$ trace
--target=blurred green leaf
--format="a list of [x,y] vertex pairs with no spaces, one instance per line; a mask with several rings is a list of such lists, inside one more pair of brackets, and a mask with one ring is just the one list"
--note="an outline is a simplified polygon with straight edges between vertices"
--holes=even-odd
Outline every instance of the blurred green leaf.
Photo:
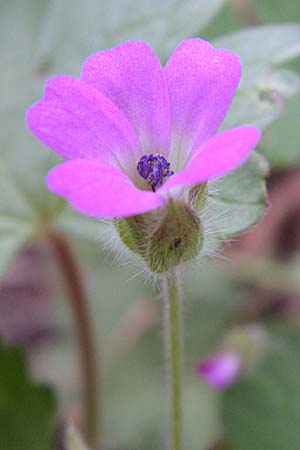
[[29,380],[25,364],[24,354],[19,348],[13,347],[4,347],[0,342],[0,422],[1,448],[8,450],[49,450],[53,438],[55,423],[55,401],[53,393],[48,387],[34,384]]
[[222,404],[222,414],[224,426],[225,439],[233,450],[272,450],[295,449],[300,448],[300,436],[299,432],[300,422],[300,383],[299,379],[300,367],[300,355],[299,351],[300,339],[299,335],[291,337],[277,334],[270,339],[270,349],[267,357],[252,376],[238,383],[224,393]]
[[211,212],[210,214],[213,226],[215,221],[216,233],[219,229],[222,237],[227,238],[231,237],[246,230],[255,224],[261,217],[265,211],[266,195],[265,178],[268,172],[268,165],[263,156],[254,151],[248,159],[246,163],[233,172],[219,180],[210,183]]
[[17,180],[10,174],[3,163],[0,168],[0,246],[1,250],[0,257],[0,277],[6,269],[9,263],[14,255],[29,238],[33,235],[35,230],[34,225],[37,221],[35,209],[31,203],[30,199],[18,184]]
[[235,14],[233,13],[233,9],[227,0],[214,17],[204,28],[201,36],[210,41],[216,39],[216,36],[221,36],[226,35],[240,29],[242,25],[240,18]]
[[[167,0],[163,3],[159,0],[154,0],[150,3],[145,0],[137,2],[133,0],[119,0],[118,2],[90,0],[87,8],[81,0],[54,0],[50,2],[43,0],[27,0],[26,6],[22,0],[13,0],[1,6],[0,29],[0,48],[4,57],[5,63],[10,63],[10,67],[5,66],[5,71],[0,75],[5,77],[8,83],[19,81],[15,88],[22,91],[25,76],[34,79],[33,75],[41,79],[46,72],[66,71],[78,73],[84,58],[91,53],[129,39],[142,39],[148,41],[162,58],[166,58],[174,47],[184,38],[195,35],[203,26],[207,24],[218,11],[225,0],[212,0],[208,3],[203,0],[199,1],[187,0],[183,3],[176,0]],[[16,65],[20,71],[15,72]],[[8,78],[11,73],[12,79]]]
[[240,55],[243,67],[242,78],[231,108],[223,124],[223,129],[244,123],[250,123],[265,128],[283,113],[283,104],[284,100],[300,92],[300,78],[294,71],[280,69],[276,67],[297,56],[300,51],[300,24],[290,23],[255,27],[233,33],[215,40],[216,45],[234,50]]
[[73,237],[73,238],[88,242],[95,244],[103,245],[105,242],[107,245],[107,238],[109,233],[108,228],[111,228],[109,223],[103,220],[94,218],[87,217],[78,212],[68,205],[66,204],[62,214],[58,215],[57,218],[53,221],[56,228],[60,230],[64,233]]
[[252,0],[252,4],[260,18],[261,18],[263,22],[272,22],[296,20],[300,21],[300,11],[299,4],[293,0],[287,0],[283,3],[282,0],[263,0],[265,1],[257,0]]
[[240,56],[243,64],[244,78],[248,71],[256,72],[263,68],[281,64],[297,56],[300,50],[300,24],[296,23],[286,23],[280,24],[264,25],[250,28],[229,34],[215,40],[215,44],[219,47],[228,48],[237,52]]
[[199,1],[189,0],[182,2],[175,0],[167,0],[163,2],[156,0],[149,2],[145,0],[137,2],[133,0],[120,0],[116,2],[91,0],[88,7],[80,0],[53,1],[45,11],[44,26],[41,30],[38,53],[41,59],[55,65],[64,66],[67,58],[74,61],[80,57],[84,57],[94,51],[117,44],[118,42],[130,39],[143,39],[150,43],[154,49],[163,59],[167,57],[174,47],[184,38],[195,35],[217,12],[225,0],[212,0],[208,3],[203,0]]
[[287,168],[294,165],[299,165],[300,161],[300,131],[299,127],[300,119],[300,99],[296,97],[288,100],[284,112],[281,117],[277,119],[267,131],[261,143],[261,150],[262,152],[271,164],[272,169],[280,169]]

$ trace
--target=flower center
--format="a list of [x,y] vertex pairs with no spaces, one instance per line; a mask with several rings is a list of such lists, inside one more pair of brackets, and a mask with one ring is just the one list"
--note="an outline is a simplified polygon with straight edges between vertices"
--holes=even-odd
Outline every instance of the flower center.
[[164,156],[157,154],[152,154],[148,155],[145,155],[141,157],[137,165],[137,170],[140,176],[146,180],[147,180],[154,193],[156,188],[162,186],[164,178],[168,177],[174,174],[174,171],[170,170],[170,163],[166,160]]

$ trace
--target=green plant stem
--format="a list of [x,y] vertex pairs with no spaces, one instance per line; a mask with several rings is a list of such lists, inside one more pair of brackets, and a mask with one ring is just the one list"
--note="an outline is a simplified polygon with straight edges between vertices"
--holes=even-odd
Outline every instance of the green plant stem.
[[83,410],[83,426],[84,434],[88,443],[91,448],[95,448],[99,433],[100,417],[98,404],[99,398],[99,368],[97,364],[97,360],[88,308],[88,300],[83,285],[80,272],[68,241],[62,234],[50,230],[47,234],[50,243],[55,254],[66,284],[69,293],[70,307],[73,315],[77,337],[82,384]]
[[165,357],[167,368],[168,383],[167,384],[169,390],[170,424],[170,434],[169,438],[170,442],[170,450],[182,450],[183,445],[182,415],[183,417],[182,404],[182,344],[181,335],[182,331],[181,320],[181,304],[179,288],[179,272],[173,272],[165,275],[164,286],[164,310],[165,344]]

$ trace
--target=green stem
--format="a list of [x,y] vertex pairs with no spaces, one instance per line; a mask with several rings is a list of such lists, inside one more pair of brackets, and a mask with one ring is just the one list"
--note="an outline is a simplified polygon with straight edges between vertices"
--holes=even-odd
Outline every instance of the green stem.
[[99,390],[99,371],[96,363],[97,359],[91,327],[91,322],[88,310],[88,302],[81,278],[80,272],[68,241],[62,234],[50,230],[47,235],[61,269],[69,294],[70,305],[74,320],[77,337],[81,370],[83,405],[83,418],[84,434],[90,447],[95,448],[99,431],[99,412],[98,408]]
[[169,396],[170,410],[170,450],[182,450],[183,435],[182,430],[182,389],[181,385],[182,381],[182,367],[181,316],[181,305],[179,289],[179,272],[174,272],[166,275],[164,282],[164,290],[165,342],[165,356],[167,369]]

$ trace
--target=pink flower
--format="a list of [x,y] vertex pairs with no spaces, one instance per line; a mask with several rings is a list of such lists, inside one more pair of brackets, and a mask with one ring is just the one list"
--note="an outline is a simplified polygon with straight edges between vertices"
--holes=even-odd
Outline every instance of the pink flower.
[[239,374],[241,366],[241,361],[239,356],[237,353],[228,351],[216,354],[211,356],[199,364],[197,368],[197,372],[199,376],[203,378],[210,386],[216,389],[221,389],[225,387],[229,386],[235,382]]
[[47,82],[44,98],[29,108],[27,115],[28,126],[42,141],[67,160],[54,168],[47,175],[47,184],[50,190],[66,199],[77,209],[88,216],[117,218],[139,214],[162,206],[167,202],[170,191],[180,193],[182,187],[197,184],[224,175],[243,163],[260,138],[260,132],[255,126],[247,125],[216,133],[230,105],[240,78],[241,68],[239,57],[233,52],[223,49],[215,49],[206,41],[197,38],[183,41],[175,50],[164,68],[146,43],[138,41],[128,41],[113,48],[90,55],[84,64],[80,78],[64,75],[56,75]]

